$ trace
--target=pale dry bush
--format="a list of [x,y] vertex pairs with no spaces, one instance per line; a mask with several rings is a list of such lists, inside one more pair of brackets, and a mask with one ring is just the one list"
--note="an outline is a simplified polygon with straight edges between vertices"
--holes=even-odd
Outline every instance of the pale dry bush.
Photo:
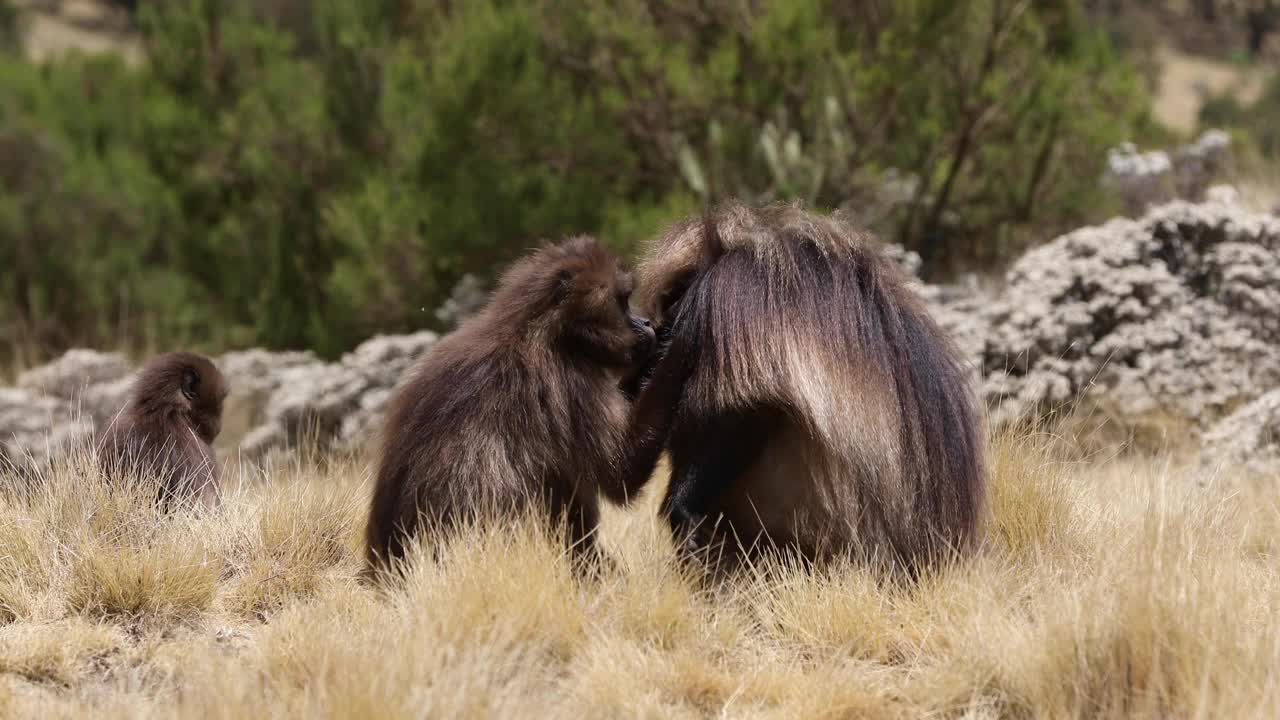
[[909,583],[848,563],[813,571],[783,560],[762,562],[724,583],[707,583],[678,563],[655,516],[657,487],[628,510],[606,510],[601,543],[611,560],[589,576],[575,575],[562,549],[529,518],[464,531],[452,539],[425,539],[436,552],[416,552],[403,577],[378,590],[359,580],[364,513],[370,485],[368,463],[354,458],[288,465],[265,472],[232,471],[222,506],[159,514],[143,490],[107,488],[87,460],[73,458],[35,482],[7,481],[0,495],[0,717],[746,717],[750,718],[929,717],[1280,717],[1280,513],[1273,478],[1204,478],[1164,457],[1082,455],[1046,433],[1004,437],[992,443],[992,519],[982,552]]

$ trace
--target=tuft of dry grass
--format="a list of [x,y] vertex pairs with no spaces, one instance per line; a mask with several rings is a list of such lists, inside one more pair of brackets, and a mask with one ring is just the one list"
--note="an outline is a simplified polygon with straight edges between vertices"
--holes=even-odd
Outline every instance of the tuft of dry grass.
[[0,717],[728,717],[765,718],[1280,717],[1280,507],[1272,478],[1206,478],[1167,456],[1081,454],[1046,433],[1001,437],[992,443],[992,505],[987,540],[977,556],[904,583],[850,562],[812,571],[778,560],[767,561],[725,582],[710,583],[677,562],[654,512],[661,487],[654,487],[632,508],[606,510],[601,542],[612,561],[588,578],[574,574],[563,550],[531,519],[475,529],[451,540],[425,539],[435,552],[416,552],[404,576],[376,589],[358,580],[369,466],[355,458],[235,474],[221,507],[159,514],[145,492],[107,487],[89,462],[72,458],[21,493],[14,481],[0,486]]

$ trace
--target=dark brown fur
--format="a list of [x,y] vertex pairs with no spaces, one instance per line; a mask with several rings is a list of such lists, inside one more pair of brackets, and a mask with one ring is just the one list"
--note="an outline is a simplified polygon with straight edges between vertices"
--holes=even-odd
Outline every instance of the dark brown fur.
[[486,308],[436,345],[392,401],[367,529],[367,559],[372,570],[404,555],[406,541],[423,523],[444,529],[496,513],[504,516],[537,507],[545,508],[553,521],[565,523],[574,549],[589,549],[598,517],[598,492],[624,503],[648,477],[660,452],[674,396],[661,396],[657,384],[636,402],[635,413],[621,384],[652,351],[653,331],[629,309],[631,279],[611,254],[592,238],[580,237],[535,252],[506,271]]
[[757,209],[731,204],[675,227],[655,243],[642,267],[638,306],[651,313],[662,337],[670,315],[680,319],[670,336],[692,350],[686,361],[693,366],[669,438],[674,471],[662,510],[689,550],[716,545],[731,552],[756,544],[789,546],[814,559],[847,552],[914,569],[949,553],[971,549],[980,535],[986,488],[980,418],[957,353],[902,277],[871,240],[839,222],[789,205]]
[[143,481],[155,477],[159,484],[159,499],[164,504],[196,501],[210,506],[218,499],[219,470],[212,444],[220,432],[223,402],[229,390],[224,376],[208,358],[193,353],[175,352],[154,357],[137,375],[130,399],[99,440],[98,457],[103,471],[110,477],[133,477]]

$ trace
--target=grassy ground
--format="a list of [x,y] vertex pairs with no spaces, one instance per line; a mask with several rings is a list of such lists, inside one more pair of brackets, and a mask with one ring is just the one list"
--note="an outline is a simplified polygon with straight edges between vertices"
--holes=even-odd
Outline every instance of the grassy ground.
[[364,462],[286,468],[262,478],[244,476],[218,511],[160,517],[138,496],[105,490],[91,472],[63,467],[26,498],[0,493],[0,717],[657,717],[813,718],[832,717],[1280,717],[1280,509],[1273,486],[1224,476],[1206,484],[1159,459],[1067,462],[1036,438],[1002,441],[995,447],[993,516],[987,545],[978,557],[909,586],[887,582],[851,565],[814,574],[777,564],[759,568],[720,588],[704,587],[679,570],[653,517],[653,494],[632,510],[608,513],[604,541],[619,566],[594,579],[577,579],[556,547],[528,525],[471,535],[415,568],[403,585],[381,593],[358,583],[359,539],[369,482]]

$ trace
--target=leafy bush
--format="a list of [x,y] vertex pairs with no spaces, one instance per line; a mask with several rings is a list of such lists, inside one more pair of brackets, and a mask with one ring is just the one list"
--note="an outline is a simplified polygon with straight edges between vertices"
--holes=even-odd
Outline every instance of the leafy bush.
[[1202,106],[1199,119],[1202,126],[1231,128],[1245,133],[1265,160],[1280,160],[1280,74],[1270,80],[1259,98],[1250,105],[1243,105],[1229,93],[1210,98]]
[[72,343],[307,346],[332,355],[375,331],[403,331],[436,323],[432,311],[464,273],[487,274],[540,239],[597,231],[624,253],[664,223],[718,197],[802,198],[821,207],[845,206],[884,232],[921,250],[936,269],[968,260],[997,259],[1033,230],[1069,223],[1098,205],[1095,180],[1106,147],[1123,138],[1141,114],[1136,77],[1069,0],[1023,3],[878,0],[853,6],[821,0],[785,0],[748,6],[715,2],[696,7],[628,0],[606,5],[543,0],[373,0],[173,0],[142,5],[139,16],[146,61],[134,68],[110,58],[73,57],[39,68],[15,58],[0,59],[0,334],[21,346],[53,351]]
[[[1043,233],[1084,219],[1086,209],[1104,205],[1096,181],[1108,146],[1125,137],[1143,117],[1143,97],[1136,73],[1111,53],[1109,42],[1074,2],[1011,3],[991,0],[957,3],[940,0],[859,3],[857,10],[816,2],[770,2],[745,22],[735,7],[671,19],[636,12],[628,25],[597,21],[592,28],[619,28],[602,53],[623,85],[626,108],[619,116],[652,121],[635,139],[653,138],[655,175],[680,168],[690,186],[702,196],[743,195],[763,199],[800,197],[823,207],[843,206],[890,236],[920,251],[929,270],[964,261],[993,262],[1020,248],[1013,240],[1033,225]],[[699,32],[699,23],[726,30],[713,33]],[[688,28],[671,30],[687,17]]]
[[18,23],[17,11],[8,0],[0,0],[0,52],[11,52],[17,49],[19,44]]

